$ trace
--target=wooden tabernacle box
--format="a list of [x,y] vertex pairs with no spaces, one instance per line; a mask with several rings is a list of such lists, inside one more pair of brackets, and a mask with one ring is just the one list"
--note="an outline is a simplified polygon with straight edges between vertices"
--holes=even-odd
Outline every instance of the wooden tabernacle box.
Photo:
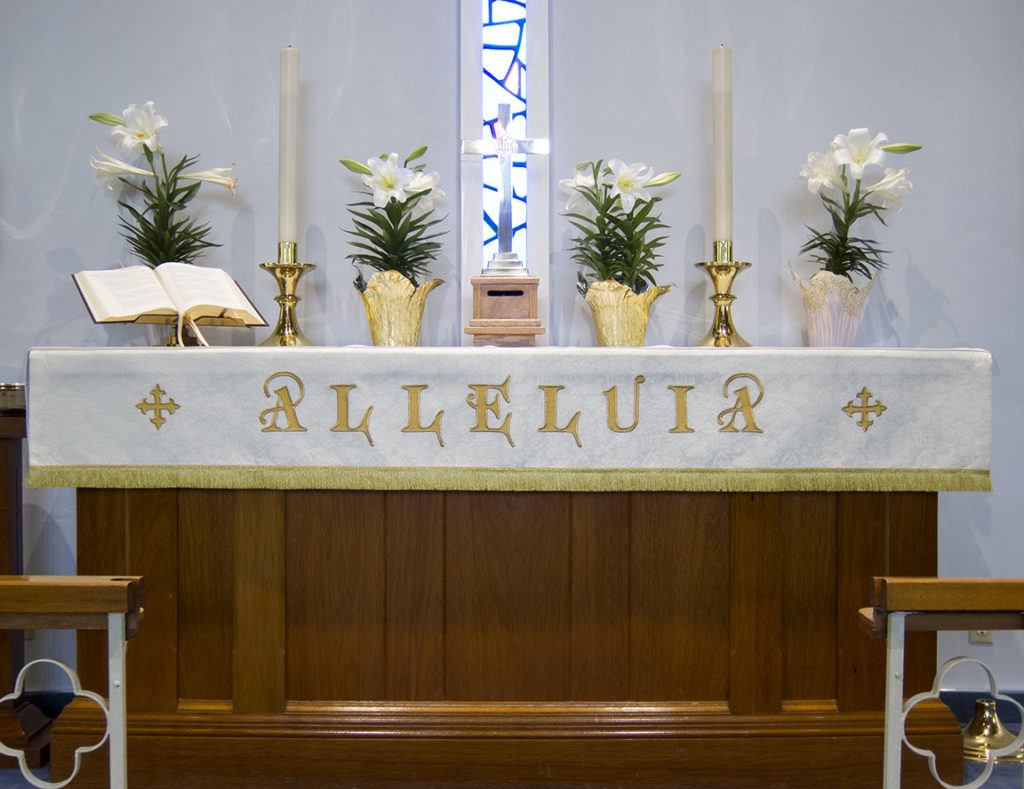
[[473,303],[473,317],[464,332],[473,335],[475,346],[493,345],[507,347],[535,346],[537,336],[545,331],[538,317],[537,294],[539,278],[530,276],[478,276],[471,279],[474,290]]

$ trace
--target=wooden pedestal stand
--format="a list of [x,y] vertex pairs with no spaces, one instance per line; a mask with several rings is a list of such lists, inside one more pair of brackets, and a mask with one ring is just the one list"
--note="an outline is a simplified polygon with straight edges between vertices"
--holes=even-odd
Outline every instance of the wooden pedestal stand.
[[529,347],[536,346],[535,337],[545,331],[538,317],[537,296],[538,278],[529,276],[482,276],[470,279],[474,289],[473,306],[473,317],[464,332],[474,336],[473,345],[478,346]]
[[[22,440],[26,434],[25,411],[9,410],[0,412],[0,574],[16,575],[22,572]],[[0,704],[0,738],[8,745],[25,751],[28,765],[33,769],[45,765],[49,759],[49,733],[53,722],[34,705],[22,698]],[[24,663],[24,635],[22,631],[10,631],[2,630],[0,637],[0,695],[11,692],[16,677]],[[9,768],[18,766],[14,759],[0,755],[0,767]]]

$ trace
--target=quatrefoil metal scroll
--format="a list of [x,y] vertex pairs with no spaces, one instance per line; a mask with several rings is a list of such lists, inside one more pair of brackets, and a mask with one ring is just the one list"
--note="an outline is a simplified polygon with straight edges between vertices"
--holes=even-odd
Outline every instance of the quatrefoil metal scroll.
[[20,698],[23,694],[26,674],[31,668],[43,664],[55,665],[64,672],[70,680],[74,696],[88,699],[100,706],[106,719],[106,727],[102,738],[96,744],[75,748],[73,770],[66,779],[56,782],[46,781],[35,776],[28,767],[25,752],[19,749],[10,748],[0,741],[0,753],[17,759],[21,773],[29,783],[41,789],[60,789],[70,783],[78,775],[82,755],[98,749],[108,740],[110,732],[110,709],[105,699],[97,694],[87,690],[83,690],[77,673],[62,661],[46,658],[30,661],[23,667],[16,678],[14,691],[0,699],[0,704]]
[[[931,690],[920,693],[908,699],[903,706],[901,722],[901,734],[903,743],[913,752],[927,758],[931,774],[938,783],[946,789],[976,789],[985,783],[992,774],[996,758],[1014,753],[1024,745],[1024,705],[1012,698],[1000,693],[994,674],[987,665],[977,659],[966,657],[958,657],[949,660],[940,668],[935,677]],[[923,701],[932,699],[939,700],[944,677],[952,668],[964,664],[974,664],[980,666],[988,677],[990,695],[993,699],[1006,702],[1017,708],[1022,723],[1021,730],[1013,742],[1001,748],[990,750],[983,771],[972,781],[966,784],[949,784],[940,778],[937,771],[937,757],[933,751],[916,747],[909,742],[906,736],[906,722],[913,707]]]

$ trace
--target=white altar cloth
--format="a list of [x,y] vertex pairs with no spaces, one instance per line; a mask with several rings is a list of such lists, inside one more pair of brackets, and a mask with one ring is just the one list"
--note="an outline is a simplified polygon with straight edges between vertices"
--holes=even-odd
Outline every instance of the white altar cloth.
[[531,348],[156,348],[32,349],[29,358],[28,413],[29,485],[40,487],[158,487],[584,490],[987,490],[990,484],[991,358],[982,350],[897,349]]

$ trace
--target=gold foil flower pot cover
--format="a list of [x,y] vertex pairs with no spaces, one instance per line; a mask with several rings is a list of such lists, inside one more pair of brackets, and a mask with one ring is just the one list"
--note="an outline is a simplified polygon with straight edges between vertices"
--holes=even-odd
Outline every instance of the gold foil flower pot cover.
[[445,281],[438,279],[431,280],[418,287],[414,287],[410,280],[396,270],[373,273],[362,295],[371,333],[372,341],[375,346],[418,346],[422,317],[426,299],[430,292]]
[[592,310],[598,345],[608,347],[643,346],[651,307],[656,299],[670,290],[671,286],[652,286],[639,295],[626,286],[614,281],[602,281],[591,284],[584,298]]

